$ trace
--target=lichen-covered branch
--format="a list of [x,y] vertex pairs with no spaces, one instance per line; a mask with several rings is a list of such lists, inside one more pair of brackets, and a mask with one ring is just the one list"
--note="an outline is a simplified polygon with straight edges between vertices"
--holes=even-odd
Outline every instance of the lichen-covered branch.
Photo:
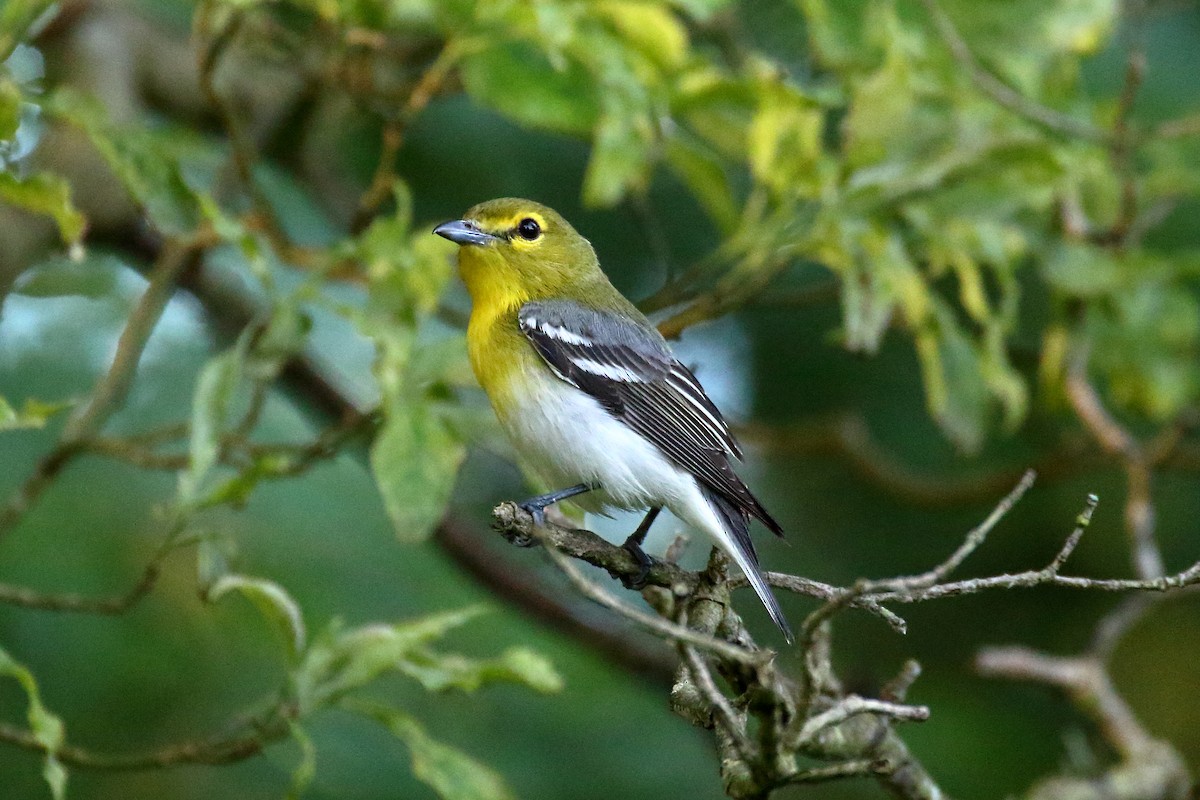
[[[639,566],[627,551],[590,532],[549,522],[536,526],[531,515],[509,502],[494,511],[495,528],[512,543],[543,543],[552,560],[584,595],[674,644],[682,657],[671,693],[672,709],[693,724],[714,732],[725,791],[733,798],[764,798],[783,786],[849,777],[873,777],[893,797],[932,800],[945,797],[931,773],[911,754],[893,726],[900,721],[924,721],[931,709],[904,700],[921,667],[909,660],[875,700],[846,692],[832,665],[832,623],[838,613],[853,606],[904,626],[886,604],[922,602],[988,590],[1049,585],[1108,591],[1170,591],[1200,584],[1200,562],[1175,575],[1144,579],[1095,579],[1060,574],[1089,526],[1099,500],[1092,494],[1060,548],[1045,566],[1015,574],[951,581],[947,578],[987,540],[989,534],[1032,486],[1036,475],[1030,470],[946,559],[924,573],[836,587],[796,576],[770,572],[769,583],[823,601],[804,621],[799,638],[803,670],[794,676],[780,669],[772,651],[757,644],[732,606],[732,590],[746,584],[743,578],[730,580],[728,560],[715,547],[704,572],[690,572],[669,561],[654,561],[643,595],[660,618],[620,601],[576,570],[570,559],[586,561],[622,581],[639,575]],[[1078,702],[1087,705],[1125,759],[1112,776],[1137,774],[1140,785],[1165,787],[1163,792],[1143,795],[1108,786],[1109,798],[1159,797],[1176,800],[1178,787],[1187,785],[1187,771],[1171,746],[1148,737],[1113,689],[1098,659],[1056,661],[1012,650],[981,655],[981,668],[998,675],[1023,663],[1033,678],[1069,688]],[[1045,787],[1071,786],[1069,778],[1054,777],[1039,785],[1033,797]],[[826,763],[806,767],[804,759]]]

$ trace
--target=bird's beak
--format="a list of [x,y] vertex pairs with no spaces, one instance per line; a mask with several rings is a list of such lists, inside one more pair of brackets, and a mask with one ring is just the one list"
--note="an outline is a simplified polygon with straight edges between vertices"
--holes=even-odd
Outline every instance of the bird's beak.
[[475,223],[467,220],[456,220],[441,224],[434,229],[433,233],[443,237],[459,245],[485,245],[499,239],[497,236],[481,231]]

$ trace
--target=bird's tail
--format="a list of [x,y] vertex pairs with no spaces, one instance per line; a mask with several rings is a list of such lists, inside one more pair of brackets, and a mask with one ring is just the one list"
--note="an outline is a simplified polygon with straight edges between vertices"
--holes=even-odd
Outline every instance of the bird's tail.
[[701,490],[709,505],[720,522],[727,536],[726,549],[744,573],[748,581],[789,644],[794,644],[794,635],[775,597],[762,574],[755,548],[749,533],[749,515],[722,496],[702,486]]

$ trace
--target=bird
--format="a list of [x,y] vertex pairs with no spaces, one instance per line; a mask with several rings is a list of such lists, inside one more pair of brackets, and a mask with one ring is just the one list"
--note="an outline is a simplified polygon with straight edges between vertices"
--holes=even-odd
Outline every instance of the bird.
[[547,507],[567,498],[588,512],[648,509],[645,517],[623,545],[638,561],[642,586],[652,562],[642,548],[648,529],[664,506],[682,521],[708,535],[736,563],[788,642],[794,642],[792,631],[763,574],[749,528],[753,517],[782,538],[783,530],[732,468],[743,454],[728,425],[690,369],[678,360],[652,322],[613,286],[601,268],[593,246],[558,213],[543,204],[520,198],[499,198],[474,205],[462,218],[438,225],[432,232],[458,245],[458,269],[472,301],[466,340],[470,363],[503,428],[531,470],[557,490],[519,503],[540,525]]

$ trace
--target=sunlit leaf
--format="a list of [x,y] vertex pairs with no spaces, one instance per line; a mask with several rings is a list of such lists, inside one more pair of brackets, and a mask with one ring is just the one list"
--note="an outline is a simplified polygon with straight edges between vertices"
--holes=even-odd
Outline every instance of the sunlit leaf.
[[472,606],[461,609],[433,614],[406,622],[393,624],[372,624],[347,630],[335,624],[312,641],[293,676],[293,682],[302,709],[307,710],[325,705],[348,692],[366,685],[384,673],[398,668],[398,663],[409,654],[442,637],[451,631],[477,618],[487,610],[482,606]]
[[451,688],[471,692],[486,684],[497,682],[519,683],[543,693],[553,693],[561,690],[563,681],[548,659],[528,648],[509,648],[499,657],[488,659],[473,659],[455,654],[443,654],[424,649],[411,652],[398,662],[398,669],[418,681],[429,691],[443,691]]
[[624,41],[664,68],[680,66],[684,59],[688,45],[687,32],[681,22],[665,7],[636,0],[598,0],[594,5],[595,11],[603,15],[617,30]]
[[1076,242],[1061,242],[1049,251],[1043,266],[1043,275],[1049,285],[1070,296],[1085,297],[1098,297],[1110,293],[1119,285],[1121,273],[1117,260],[1109,249]]
[[690,141],[687,137],[676,135],[668,140],[666,150],[666,162],[671,169],[687,186],[719,228],[726,232],[731,231],[737,222],[738,208],[729,177],[723,164],[715,154],[698,142]]
[[42,429],[48,420],[57,414],[69,408],[74,404],[70,401],[46,402],[33,398],[27,398],[19,410],[13,407],[6,398],[0,395],[0,431],[19,429]]
[[18,179],[11,173],[0,171],[0,201],[34,213],[51,217],[57,226],[64,244],[71,246],[80,243],[86,224],[86,219],[72,202],[70,186],[63,178],[46,173],[35,173],[23,179]]
[[623,89],[615,89],[605,95],[604,110],[596,126],[591,155],[584,177],[583,196],[586,203],[600,207],[612,205],[630,192],[643,191],[647,186],[656,136],[652,123],[640,106],[643,99],[634,94],[625,94]]

